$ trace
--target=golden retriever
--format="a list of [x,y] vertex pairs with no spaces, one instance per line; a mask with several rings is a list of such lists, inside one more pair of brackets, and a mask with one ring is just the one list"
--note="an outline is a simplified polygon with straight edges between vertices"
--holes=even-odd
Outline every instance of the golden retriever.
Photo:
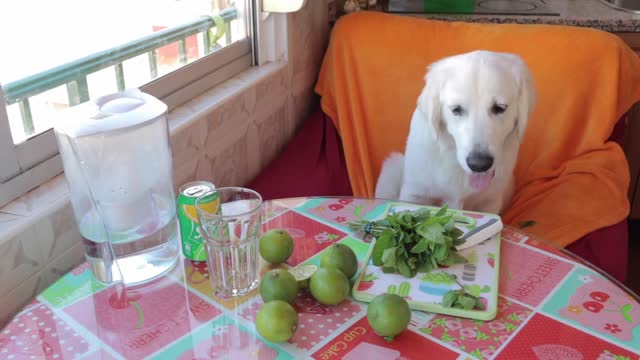
[[400,153],[393,153],[384,161],[374,195],[379,198],[416,202],[427,205],[441,205],[445,202],[452,208],[500,214],[509,203],[513,192],[513,172],[519,150],[535,100],[535,91],[531,73],[524,61],[515,54],[479,50],[442,59],[430,65],[425,78],[426,84],[419,96],[411,122],[404,155]]

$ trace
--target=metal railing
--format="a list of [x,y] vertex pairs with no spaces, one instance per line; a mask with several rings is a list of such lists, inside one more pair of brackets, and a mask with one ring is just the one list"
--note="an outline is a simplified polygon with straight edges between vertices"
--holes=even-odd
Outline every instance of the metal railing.
[[[60,86],[66,85],[69,107],[89,100],[89,92],[87,76],[103,69],[114,66],[118,92],[124,90],[126,86],[123,62],[140,55],[148,54],[149,70],[152,80],[158,76],[158,67],[157,50],[162,47],[178,41],[179,60],[181,64],[187,64],[187,51],[186,38],[196,34],[202,33],[205,54],[211,53],[215,48],[216,41],[225,35],[227,43],[231,43],[231,32],[229,28],[230,22],[238,18],[236,8],[228,8],[213,16],[208,16],[177,26],[162,30],[122,45],[105,50],[4,85],[6,106],[18,103],[24,131],[27,137],[35,133],[29,98]],[[210,30],[216,28],[215,34]]]

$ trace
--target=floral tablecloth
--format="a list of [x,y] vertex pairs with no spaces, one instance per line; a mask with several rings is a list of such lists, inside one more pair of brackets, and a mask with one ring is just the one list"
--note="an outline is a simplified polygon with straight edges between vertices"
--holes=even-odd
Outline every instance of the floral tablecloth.
[[[493,321],[480,321],[414,311],[409,329],[390,342],[374,334],[366,319],[366,304],[350,299],[336,306],[325,306],[318,303],[306,292],[301,292],[295,305],[299,315],[299,326],[293,338],[287,343],[268,343],[258,335],[253,324],[256,312],[263,305],[257,290],[242,298],[220,299],[212,294],[206,264],[181,258],[177,266],[163,278],[140,287],[127,290],[126,301],[116,296],[116,289],[95,282],[85,263],[68,273],[40,294],[0,331],[0,359],[227,359],[425,359],[618,359],[640,359],[640,306],[633,295],[594,269],[543,241],[531,238],[516,229],[506,228],[502,234],[498,313]],[[264,229],[279,228],[288,230],[295,242],[295,249],[286,266],[319,262],[319,253],[332,243],[341,242],[353,248],[360,261],[365,257],[369,244],[347,228],[346,223],[358,217],[372,219],[381,215],[387,206],[385,201],[367,199],[315,197],[275,200],[264,203]]]

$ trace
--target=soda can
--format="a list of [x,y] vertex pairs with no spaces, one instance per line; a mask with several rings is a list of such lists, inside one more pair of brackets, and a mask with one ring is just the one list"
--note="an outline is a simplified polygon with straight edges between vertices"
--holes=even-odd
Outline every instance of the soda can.
[[[186,258],[197,261],[206,261],[207,257],[199,222],[197,211],[195,206],[195,202],[198,197],[210,191],[215,190],[215,185],[209,182],[201,181],[195,181],[184,184],[180,187],[177,202],[178,210],[177,208],[183,254]],[[201,208],[208,212],[215,213],[220,212],[220,203],[219,194],[213,193],[206,203],[201,203]]]

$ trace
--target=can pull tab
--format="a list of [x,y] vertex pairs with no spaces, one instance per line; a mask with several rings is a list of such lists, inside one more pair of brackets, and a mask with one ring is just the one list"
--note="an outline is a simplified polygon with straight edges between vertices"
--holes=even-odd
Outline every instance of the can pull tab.
[[141,92],[137,89],[133,89],[122,92],[103,96],[95,100],[94,102],[98,108],[98,112],[91,118],[96,120],[101,119],[110,115],[126,113],[134,110],[145,104],[145,100],[141,97]]

